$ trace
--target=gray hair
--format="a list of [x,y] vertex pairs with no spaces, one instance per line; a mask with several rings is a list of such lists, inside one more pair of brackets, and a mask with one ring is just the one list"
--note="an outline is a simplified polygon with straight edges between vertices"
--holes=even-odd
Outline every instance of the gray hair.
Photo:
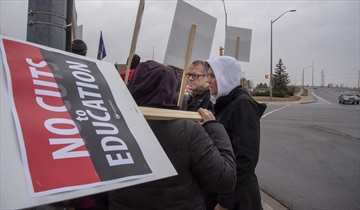
[[192,62],[191,65],[196,66],[201,65],[203,68],[203,73],[206,74],[207,74],[205,67],[205,62],[201,60],[196,60]]

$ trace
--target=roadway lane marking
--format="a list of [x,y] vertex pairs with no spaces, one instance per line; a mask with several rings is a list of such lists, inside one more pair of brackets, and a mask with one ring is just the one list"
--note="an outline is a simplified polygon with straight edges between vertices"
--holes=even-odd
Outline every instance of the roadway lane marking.
[[291,105],[289,105],[289,104],[285,106],[274,110],[269,112],[261,117],[262,118],[263,118],[270,114],[285,108]]
[[315,94],[313,90],[312,93],[314,96],[314,97],[319,99],[329,104],[331,104],[331,103],[320,97]]

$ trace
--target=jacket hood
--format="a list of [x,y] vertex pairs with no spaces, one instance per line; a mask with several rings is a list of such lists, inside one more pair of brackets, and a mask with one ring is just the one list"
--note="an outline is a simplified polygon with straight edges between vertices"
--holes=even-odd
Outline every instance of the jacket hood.
[[241,67],[239,63],[235,58],[228,56],[221,56],[213,58],[212,58],[205,61],[209,64],[213,71],[215,75],[217,84],[218,93],[219,94],[215,96],[211,95],[211,100],[214,104],[218,98],[222,96],[227,95],[236,87],[240,85],[241,73]]
[[144,106],[160,108],[175,109],[180,109],[173,102],[174,97],[176,88],[178,82],[175,71],[171,68],[159,63],[155,61],[149,60],[150,61],[143,62],[138,65],[131,80],[128,84],[128,88],[130,92],[138,106]]

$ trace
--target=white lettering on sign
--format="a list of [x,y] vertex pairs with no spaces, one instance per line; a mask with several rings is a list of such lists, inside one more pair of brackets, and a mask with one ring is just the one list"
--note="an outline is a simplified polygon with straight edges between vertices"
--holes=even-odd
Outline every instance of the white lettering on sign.
[[[48,111],[57,112],[68,112],[66,107],[70,108],[71,106],[70,101],[64,101],[64,103],[58,104],[50,104],[45,101],[52,101],[51,97],[59,98],[63,97],[67,95],[67,91],[65,87],[56,83],[43,80],[42,79],[50,78],[54,78],[54,74],[50,72],[40,69],[47,66],[47,64],[44,60],[38,63],[34,63],[32,59],[26,57],[26,62],[30,65],[29,69],[33,79],[33,83],[36,87],[35,89],[36,101],[39,106],[44,109]],[[49,138],[50,145],[61,145],[65,144],[68,145],[52,153],[54,159],[74,158],[83,157],[88,157],[89,155],[88,150],[80,150],[72,151],[84,145],[84,142],[82,138]],[[79,133],[78,129],[74,121],[70,119],[60,118],[50,118],[44,121],[44,125],[47,130],[52,133],[60,136],[64,136],[75,135]],[[53,63],[50,64],[57,69],[59,68]],[[59,75],[55,75],[56,78],[63,78]]]
[[70,144],[69,145],[58,150],[52,153],[54,159],[77,158],[82,157],[88,157],[89,155],[88,151],[72,151],[84,145],[84,142],[82,138],[50,138],[49,141],[51,145],[68,144]]
[[[77,110],[75,114],[79,115],[75,118],[79,121],[90,120],[95,130],[97,135],[103,135],[101,142],[102,148],[105,153],[109,166],[114,166],[128,164],[135,164],[132,157],[125,142],[116,136],[119,132],[118,128],[114,125],[109,122],[111,119],[110,115],[99,92],[99,87],[94,83],[96,79],[91,73],[87,65],[71,61],[65,61],[69,64],[69,68],[73,70],[72,75],[77,79],[76,84],[78,87],[79,98],[83,99],[82,103],[84,107],[89,108],[84,110]],[[117,156],[113,158],[111,154],[106,154],[106,153],[111,151],[116,151],[115,156]],[[103,114],[94,114],[95,110],[103,112]]]
[[[45,103],[43,97],[37,96],[36,98],[36,102],[43,108],[49,111],[59,112],[63,112],[67,111],[66,106],[70,107],[70,103],[67,101],[63,102],[65,103],[65,105],[57,106],[53,106]],[[60,96],[65,96],[67,95],[67,91],[66,90],[62,85],[58,85],[57,83],[39,80],[35,80],[34,78],[33,83],[35,85],[45,87],[58,88],[60,92]],[[35,93],[38,95],[48,95],[42,93],[48,93],[43,90],[37,89],[35,89]],[[51,93],[47,96],[51,95],[56,97],[60,97],[56,94],[51,94]]]
[[[101,144],[104,151],[113,151],[128,150],[128,149],[124,141],[117,137],[113,137],[109,136],[108,137],[104,137],[101,141]],[[111,155],[106,155],[106,157],[108,161],[110,166],[117,165],[129,164],[133,164],[134,162],[129,152],[126,152],[126,157],[128,157],[124,159],[120,154],[116,154],[117,159],[114,160]],[[112,142],[113,144],[110,145],[106,144],[110,142]],[[115,143],[117,143],[119,144],[114,144]]]
[[[52,133],[60,135],[74,135],[79,133],[79,131],[75,124],[75,123],[73,120],[61,118],[50,118],[52,119],[47,119],[44,124],[48,131],[52,132]],[[71,128],[57,128],[56,127],[57,124],[60,127],[62,126],[60,125],[67,125],[67,127],[71,126]]]

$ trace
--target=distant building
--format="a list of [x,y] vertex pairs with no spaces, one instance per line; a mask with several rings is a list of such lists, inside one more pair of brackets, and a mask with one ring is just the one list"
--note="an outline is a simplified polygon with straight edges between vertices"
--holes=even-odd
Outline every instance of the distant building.
[[253,92],[263,92],[270,91],[269,87],[255,87],[253,90]]
[[270,89],[266,83],[262,84],[264,83],[261,83],[257,85],[253,90],[253,92],[263,92],[270,91]]

